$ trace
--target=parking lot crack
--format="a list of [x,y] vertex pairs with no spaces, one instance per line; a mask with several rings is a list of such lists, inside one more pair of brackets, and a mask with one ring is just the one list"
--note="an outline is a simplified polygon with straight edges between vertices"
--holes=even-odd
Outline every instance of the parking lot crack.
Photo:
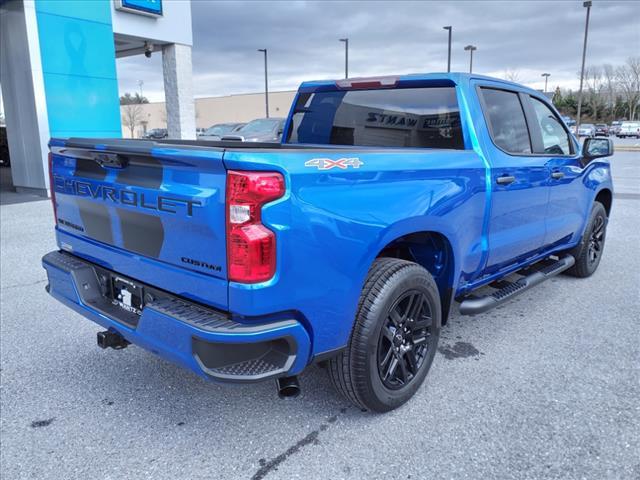
[[[316,445],[320,442],[318,438],[321,432],[326,431],[330,425],[336,422],[338,418],[338,415],[334,415],[327,419],[327,421],[301,439],[282,453],[270,460],[260,459],[259,463],[261,466],[252,477],[252,480],[262,480],[271,472],[275,470],[291,456],[297,453],[303,448],[309,445]],[[346,412],[346,407],[340,410],[341,414]]]

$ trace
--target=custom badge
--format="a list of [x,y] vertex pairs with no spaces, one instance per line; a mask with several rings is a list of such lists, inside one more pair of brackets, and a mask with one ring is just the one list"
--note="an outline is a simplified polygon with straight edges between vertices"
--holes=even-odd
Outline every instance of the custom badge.
[[330,170],[334,168],[345,170],[351,167],[357,169],[364,163],[358,158],[355,157],[351,158],[342,158],[335,160],[328,158],[315,158],[307,161],[305,164],[306,167],[314,167],[322,171],[326,170]]

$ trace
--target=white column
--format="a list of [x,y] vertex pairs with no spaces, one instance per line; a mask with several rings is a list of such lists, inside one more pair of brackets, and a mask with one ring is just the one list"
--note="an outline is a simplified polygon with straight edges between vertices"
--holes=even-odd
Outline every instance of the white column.
[[49,129],[35,8],[34,2],[4,2],[0,8],[0,82],[2,86],[3,97],[11,162],[11,172],[14,188],[19,192],[32,193],[43,196],[48,195],[48,151]]
[[192,82],[192,71],[191,46],[176,44],[169,44],[162,47],[165,100],[168,134],[169,138],[182,139],[196,139],[195,122],[195,113]]

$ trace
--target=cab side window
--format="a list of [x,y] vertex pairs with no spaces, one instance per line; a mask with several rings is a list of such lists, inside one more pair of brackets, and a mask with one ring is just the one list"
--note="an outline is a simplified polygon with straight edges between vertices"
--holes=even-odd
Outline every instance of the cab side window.
[[571,155],[571,142],[568,134],[560,120],[546,104],[534,97],[530,97],[532,106],[539,125],[542,138],[542,143],[544,150],[536,153],[541,153],[553,155]]
[[483,87],[481,89],[484,102],[485,118],[489,125],[492,138],[495,144],[504,151],[511,154],[532,154],[532,149],[524,111],[519,96],[516,92]]

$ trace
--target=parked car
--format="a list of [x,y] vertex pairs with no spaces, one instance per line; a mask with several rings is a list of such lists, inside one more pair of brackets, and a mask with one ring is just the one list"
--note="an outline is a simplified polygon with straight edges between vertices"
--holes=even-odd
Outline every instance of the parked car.
[[[358,407],[381,412],[396,408],[411,398],[425,379],[435,355],[441,330],[456,302],[462,315],[480,314],[563,272],[582,278],[594,274],[602,257],[613,193],[609,157],[614,151],[609,138],[586,138],[581,148],[545,95],[524,86],[474,74],[429,74],[302,83],[295,100],[282,143],[214,146],[202,141],[167,141],[157,145],[121,139],[51,139],[50,173],[58,249],[43,257],[50,295],[104,328],[98,335],[98,346],[121,349],[133,343],[211,380],[241,382],[275,379],[282,397],[299,393],[298,375],[310,364],[322,363],[339,391]],[[579,288],[576,283],[553,286],[571,297]],[[56,318],[57,328],[73,328]]]
[[220,140],[222,136],[236,132],[246,124],[243,123],[220,123],[212,126],[205,130],[204,134],[199,138],[202,140],[210,140],[215,141]]
[[196,136],[199,137],[205,134],[206,129],[202,127],[197,127],[196,130]]
[[609,135],[609,127],[605,124],[596,124],[595,127],[595,132],[594,136],[603,136],[608,137]]
[[144,134],[143,138],[148,139],[163,139],[168,137],[168,133],[167,129],[161,128],[155,128],[148,131]]
[[581,124],[579,128],[577,136],[580,137],[594,137],[595,135],[595,126],[592,124],[585,123],[587,124]]
[[263,118],[251,121],[236,131],[232,134],[227,134],[222,137],[222,140],[229,141],[260,142],[279,142],[282,136],[285,118]]
[[574,126],[576,125],[576,121],[572,118],[568,116],[562,116],[562,118],[565,123],[568,127]]
[[610,126],[609,129],[609,133],[612,135],[617,135],[620,130],[620,127],[622,123],[622,121],[613,121]]
[[621,123],[620,129],[616,136],[620,138],[632,137],[636,138],[640,138],[640,122],[625,122],[627,121]]

